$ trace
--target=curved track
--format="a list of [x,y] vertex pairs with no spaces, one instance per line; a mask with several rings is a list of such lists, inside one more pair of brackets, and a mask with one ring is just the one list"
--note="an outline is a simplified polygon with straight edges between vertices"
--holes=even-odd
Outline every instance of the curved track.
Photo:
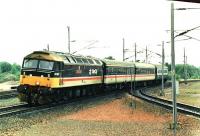
[[[167,100],[163,99],[153,96],[146,94],[146,91],[150,90],[146,88],[144,89],[140,89],[136,91],[136,94],[134,94],[135,96],[140,98],[151,103],[156,104],[170,110],[173,110],[171,109],[173,108],[172,101]],[[200,117],[200,108],[198,107],[193,106],[181,103],[177,103],[177,111],[181,113],[187,114],[188,115],[192,115],[198,117]]]

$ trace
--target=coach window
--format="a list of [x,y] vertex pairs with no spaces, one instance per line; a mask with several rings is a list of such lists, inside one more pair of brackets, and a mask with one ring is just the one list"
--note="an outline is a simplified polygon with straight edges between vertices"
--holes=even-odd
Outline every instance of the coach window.
[[142,69],[139,68],[138,70],[138,74],[141,74],[142,73]]
[[139,70],[140,69],[136,68],[136,73],[139,74]]
[[108,73],[109,75],[113,75],[114,73],[114,68],[110,67],[108,69]]
[[143,74],[143,69],[140,69],[139,73],[142,74]]
[[119,74],[123,74],[123,68],[119,68]]
[[143,74],[143,69],[139,69],[139,74]]
[[152,74],[156,73],[155,72],[154,68],[153,70],[152,68]]
[[120,74],[121,74],[121,68],[115,68],[115,73]]
[[125,68],[121,68],[121,74],[125,74]]
[[143,73],[143,69],[137,69],[140,71],[137,73],[142,74]]
[[110,75],[114,75],[115,71],[114,68],[111,68],[110,71]]
[[130,68],[127,68],[127,74],[130,74]]
[[128,69],[126,68],[124,68],[124,74],[128,74]]
[[116,73],[116,68],[113,67],[112,70],[112,75],[115,75]]
[[131,74],[131,71],[130,73],[131,69],[132,68],[127,68],[127,74]]
[[148,69],[146,69],[148,68],[144,69],[144,74],[148,74]]
[[112,75],[113,70],[112,69],[110,66],[108,69],[108,74],[111,75]]
[[106,68],[106,75],[109,75],[110,73],[110,69],[108,68]]
[[119,73],[119,68],[113,67],[113,74]]
[[117,74],[121,74],[121,70],[123,69],[120,68],[115,68],[115,73]]
[[145,74],[149,74],[149,69],[145,69]]

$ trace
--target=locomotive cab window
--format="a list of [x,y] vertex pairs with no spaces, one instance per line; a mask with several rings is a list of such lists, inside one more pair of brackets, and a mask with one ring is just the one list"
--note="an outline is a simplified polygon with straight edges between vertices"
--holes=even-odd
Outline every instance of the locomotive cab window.
[[40,69],[53,70],[53,68],[54,62],[42,60],[40,60],[39,63],[39,67],[38,68]]
[[37,68],[38,62],[38,60],[32,59],[24,59],[23,66],[23,68]]
[[45,60],[41,60],[31,59],[25,59],[23,63],[23,68],[35,68],[49,70],[53,70],[54,62]]

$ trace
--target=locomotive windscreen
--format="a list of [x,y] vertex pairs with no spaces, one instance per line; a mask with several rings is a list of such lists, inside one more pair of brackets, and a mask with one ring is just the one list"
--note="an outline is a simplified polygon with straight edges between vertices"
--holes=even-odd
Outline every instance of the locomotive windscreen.
[[54,62],[50,61],[43,60],[29,59],[25,59],[23,64],[23,68],[35,68],[49,70],[53,70],[53,68]]

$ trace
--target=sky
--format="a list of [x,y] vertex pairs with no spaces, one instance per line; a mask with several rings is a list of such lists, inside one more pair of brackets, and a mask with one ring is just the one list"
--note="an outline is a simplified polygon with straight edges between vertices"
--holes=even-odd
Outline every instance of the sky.
[[[164,40],[166,58],[166,62],[170,63],[170,36],[170,31],[166,31],[170,29],[170,2],[165,0],[155,0],[151,1],[143,0],[136,1],[130,0],[16,0],[8,0],[0,2],[0,61],[7,61],[11,63],[16,63],[21,64],[24,56],[36,50],[41,50],[46,49],[49,43],[50,50],[55,51],[68,52],[67,42],[68,40],[67,26],[70,26],[70,33],[71,41],[76,41],[71,43],[71,52],[77,51],[77,54],[95,56],[93,57],[104,58],[112,55],[117,60],[122,60],[122,39],[125,38],[125,49],[130,51],[125,53],[125,58],[134,55],[134,52],[130,52],[134,49],[134,44],[136,44],[138,52],[144,52],[137,54],[137,59],[144,61],[145,59],[145,54],[144,49],[147,47],[151,52],[160,53],[161,55],[161,45]],[[196,38],[197,40],[193,39],[182,41],[177,41],[188,37],[183,36],[177,37],[175,40],[176,64],[183,64],[183,54],[184,46],[186,49],[186,54],[188,59],[188,63],[200,67],[200,61],[197,61],[200,56],[200,43],[198,39],[200,39],[200,28],[187,33],[187,35]],[[183,30],[178,32],[181,32],[196,27],[200,25],[200,9],[189,9],[191,10],[179,11],[175,11],[175,30]],[[199,4],[180,2],[174,2],[176,8],[200,8]],[[161,62],[161,58],[153,53],[148,52],[148,63],[157,63]],[[130,61],[134,60],[134,57],[127,60]],[[88,49],[87,48],[90,44],[92,48]]]

